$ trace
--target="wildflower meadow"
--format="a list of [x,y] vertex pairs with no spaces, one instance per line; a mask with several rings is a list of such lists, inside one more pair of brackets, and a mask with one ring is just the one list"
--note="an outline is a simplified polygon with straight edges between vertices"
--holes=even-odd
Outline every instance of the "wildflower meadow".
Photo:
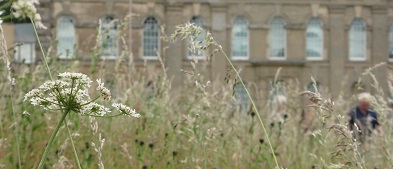
[[[187,76],[181,87],[173,88],[172,77],[168,77],[163,54],[157,51],[161,68],[152,81],[148,80],[142,72],[147,67],[136,65],[130,57],[130,50],[122,47],[121,57],[114,61],[99,59],[103,51],[100,46],[102,40],[101,23],[97,28],[96,45],[91,51],[91,60],[87,67],[77,58],[62,61],[53,51],[56,47],[55,36],[49,47],[43,47],[37,34],[42,60],[34,66],[13,62],[14,46],[7,46],[3,30],[0,24],[0,55],[2,62],[0,68],[0,168],[52,168],[56,169],[77,168],[172,168],[340,168],[393,168],[393,127],[389,95],[380,88],[380,82],[374,78],[374,70],[387,65],[382,63],[365,70],[359,80],[370,77],[375,92],[371,99],[371,104],[378,113],[383,133],[375,133],[363,142],[353,137],[353,131],[348,128],[348,112],[357,102],[355,94],[343,90],[338,98],[331,99],[327,88],[318,88],[314,79],[314,90],[306,90],[296,78],[280,86],[287,92],[268,101],[269,92],[251,83],[244,83],[241,74],[228,56],[210,33],[191,23],[185,23],[177,26],[175,32],[166,33],[164,27],[162,34],[168,48],[176,41],[188,41],[189,51],[198,55],[207,50],[213,51],[203,60],[190,58],[190,69],[179,70]],[[2,18],[29,19],[35,31],[49,31],[41,21],[41,17],[36,8],[39,4],[38,0],[6,1],[0,9],[11,7],[13,12]],[[229,66],[224,79],[210,79],[202,72],[214,57],[224,57]],[[246,90],[249,105],[244,112],[235,95],[239,87]],[[389,74],[387,81],[392,92],[392,74]],[[274,85],[280,76],[280,67],[275,75]],[[127,25],[127,20],[115,20],[122,25]]]

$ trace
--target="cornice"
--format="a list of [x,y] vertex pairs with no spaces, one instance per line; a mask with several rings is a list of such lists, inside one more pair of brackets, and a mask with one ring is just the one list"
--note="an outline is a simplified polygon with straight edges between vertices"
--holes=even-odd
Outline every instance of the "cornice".
[[333,4],[335,5],[328,5],[328,9],[330,14],[343,14],[345,11],[347,7],[346,5],[339,5]]

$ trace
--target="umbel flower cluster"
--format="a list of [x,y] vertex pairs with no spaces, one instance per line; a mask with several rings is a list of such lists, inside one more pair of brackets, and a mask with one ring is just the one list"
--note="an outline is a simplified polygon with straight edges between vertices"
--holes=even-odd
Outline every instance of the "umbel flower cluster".
[[[12,10],[12,16],[3,16],[6,18],[15,17],[13,18],[19,19],[23,19],[28,18],[32,19],[35,23],[35,26],[39,29],[46,29],[48,28],[44,25],[43,25],[41,17],[36,8],[34,5],[39,5],[39,1],[37,0],[18,0],[14,1],[10,0],[5,0],[4,5],[2,5],[0,9],[3,9],[8,6],[11,5]],[[0,11],[0,15],[1,15],[5,12],[4,11]],[[0,25],[2,22],[2,18],[0,18]],[[0,0],[1,3],[2,0]]]
[[[111,97],[111,93],[104,85],[101,81],[101,79],[97,79],[98,87],[95,89],[100,92],[100,95],[95,97],[94,99],[91,99],[88,93],[88,91],[91,86],[92,81],[90,79],[87,75],[80,73],[72,73],[67,72],[58,74],[58,80],[47,81],[39,87],[32,90],[25,95],[24,100],[25,101],[29,100],[32,105],[40,106],[47,110],[61,110],[67,112],[73,112],[78,113],[82,115],[93,116],[104,116],[111,112],[110,109],[96,102],[100,98],[105,101],[109,101]],[[139,118],[140,116],[135,110],[129,107],[119,103],[114,103],[111,105],[121,113],[117,115],[127,115]]]

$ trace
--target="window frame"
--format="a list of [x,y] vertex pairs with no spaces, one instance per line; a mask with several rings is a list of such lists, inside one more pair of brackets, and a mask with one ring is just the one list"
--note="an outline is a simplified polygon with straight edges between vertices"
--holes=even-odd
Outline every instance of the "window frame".
[[[59,18],[57,25],[56,39],[58,43],[57,45],[56,52],[57,55],[59,59],[73,59],[73,55],[74,56],[76,51],[75,48],[77,40],[76,39],[75,19],[73,17],[69,16],[66,15]],[[72,52],[69,52],[68,58],[67,55],[67,51],[66,54],[59,53],[60,40],[58,39],[59,35],[59,29],[61,29],[62,28],[61,23],[65,18],[70,19],[72,24],[73,33],[72,34],[73,43]],[[67,38],[69,38],[68,35]],[[67,50],[66,48],[65,52]]]
[[[286,24],[285,20],[281,17],[275,17],[271,20],[270,24],[269,37],[269,60],[286,60],[287,58],[287,37]],[[271,55],[274,53],[272,52],[273,46],[272,48],[273,37],[276,38],[278,38],[273,36],[273,30],[278,30],[276,29],[272,29],[275,28],[274,23],[276,21],[278,21],[282,23],[283,24],[279,26],[282,26],[283,36],[282,35],[284,43],[283,44],[283,48],[284,56],[275,56]]]
[[[238,16],[234,18],[233,23],[233,24],[231,32],[231,59],[234,60],[249,60],[250,56],[250,38],[249,23],[245,16]],[[240,26],[244,26],[246,27],[246,31],[245,29],[247,35],[246,39],[247,47],[246,51],[247,55],[241,56],[242,55],[236,56],[234,56],[234,48],[233,50],[234,42],[234,31],[233,31],[236,24],[235,24],[237,20],[241,20],[239,21],[243,22],[243,20],[245,25],[237,25]],[[242,32],[241,30],[240,32]]]
[[[101,37],[101,42],[100,46],[101,52],[101,59],[107,59],[114,60],[118,58],[120,49],[119,46],[120,43],[119,42],[117,30],[118,24],[118,20],[111,16],[106,16],[102,18],[101,19],[101,30],[100,30],[102,34]],[[114,43],[116,48],[114,52],[112,53],[111,51],[109,55],[106,55],[105,53],[106,49],[103,47],[104,43],[104,38],[103,36],[107,34],[103,34],[102,31],[108,31],[108,35],[110,36],[114,36],[115,37],[110,37],[117,41]],[[107,21],[105,20],[111,20],[107,23],[104,23]],[[113,26],[113,28],[106,28],[110,26]],[[114,25],[111,25],[112,21]],[[114,55],[110,55],[114,53],[116,54]]]
[[[151,18],[155,20],[157,25],[157,47],[156,51],[159,52],[161,51],[161,41],[160,37],[161,35],[159,27],[159,23],[156,17],[152,16],[148,16],[150,17],[146,17],[143,24],[142,38],[142,58],[148,60],[154,60],[158,59],[158,57],[157,55],[153,56],[145,56],[145,35],[146,21]],[[150,37],[152,37],[151,35]]]
[[[306,60],[313,61],[319,61],[324,59],[324,33],[323,24],[319,18],[310,18],[307,23],[306,33],[305,38],[306,36],[306,56]],[[319,40],[321,45],[320,48],[321,49],[320,54],[322,56],[316,56],[308,55],[309,44],[308,46],[308,44],[310,40],[309,38],[307,35],[308,35],[310,27],[313,26],[317,27],[317,25],[310,23],[314,21],[317,22],[318,22],[319,29],[318,30],[320,34],[319,35],[320,37],[313,38],[311,39],[312,41],[316,41]]]
[[[368,57],[367,50],[367,26],[363,20],[364,19],[358,18],[356,18],[351,21],[351,22],[348,33],[348,51],[349,61],[366,61]],[[358,21],[360,21],[363,31],[362,29],[363,37],[363,46],[364,52],[363,54],[364,56],[360,58],[358,57],[353,57],[351,51],[351,46],[353,46],[353,42],[351,36],[353,35],[351,31],[355,30],[355,27],[353,27],[357,25],[353,25]],[[356,36],[354,37],[358,37],[360,36]],[[355,38],[355,40],[359,40],[357,39]],[[352,32],[355,33],[357,32]]]

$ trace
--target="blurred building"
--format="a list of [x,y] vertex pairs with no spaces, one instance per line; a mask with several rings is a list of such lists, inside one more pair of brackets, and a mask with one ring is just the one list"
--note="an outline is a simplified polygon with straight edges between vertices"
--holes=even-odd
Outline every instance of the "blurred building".
[[[180,87],[186,75],[179,70],[184,69],[191,69],[190,59],[187,42],[178,41],[172,44],[168,44],[162,41],[160,27],[165,25],[166,34],[173,33],[176,25],[188,22],[193,22],[211,32],[215,39],[232,59],[245,81],[256,86],[261,90],[268,91],[272,89],[272,82],[278,68],[282,67],[279,78],[279,82],[287,83],[292,79],[298,79],[301,85],[311,90],[311,75],[315,78],[320,88],[328,88],[333,97],[338,95],[340,91],[352,91],[360,75],[365,69],[378,63],[385,62],[390,66],[393,59],[393,1],[389,0],[131,0],[40,0],[41,4],[39,11],[50,30],[40,31],[45,47],[49,46],[49,37],[57,36],[58,44],[56,54],[62,59],[67,60],[73,55],[88,65],[92,55],[92,49],[96,43],[96,37],[98,22],[102,18],[103,28],[107,28],[101,43],[104,51],[102,57],[109,62],[118,58],[121,50],[124,46],[131,47],[134,61],[138,65],[142,67],[146,61],[146,74],[152,76],[161,69],[155,50],[163,55],[168,70],[168,74],[174,78],[173,84]],[[205,75],[212,80],[218,79],[224,81],[228,66],[226,59],[219,55],[213,58],[206,68]],[[30,47],[24,46],[17,58],[26,57],[26,63],[34,63],[41,58],[36,44],[31,42],[30,36],[23,35],[29,37],[26,44],[38,50],[33,53]],[[121,20],[130,13],[136,14],[132,17],[131,28],[120,35],[125,37],[125,43],[118,39],[119,34],[115,32],[119,25],[110,21],[117,19]],[[375,74],[386,91],[387,89],[387,77],[390,70],[387,65],[376,69]],[[18,35],[29,33],[15,25],[15,41],[21,41]],[[371,80],[368,76],[364,76],[364,89],[372,92]],[[203,55],[209,55],[213,50],[208,50]],[[168,49],[163,50],[166,45],[170,45]],[[205,56],[196,56],[202,60]]]

